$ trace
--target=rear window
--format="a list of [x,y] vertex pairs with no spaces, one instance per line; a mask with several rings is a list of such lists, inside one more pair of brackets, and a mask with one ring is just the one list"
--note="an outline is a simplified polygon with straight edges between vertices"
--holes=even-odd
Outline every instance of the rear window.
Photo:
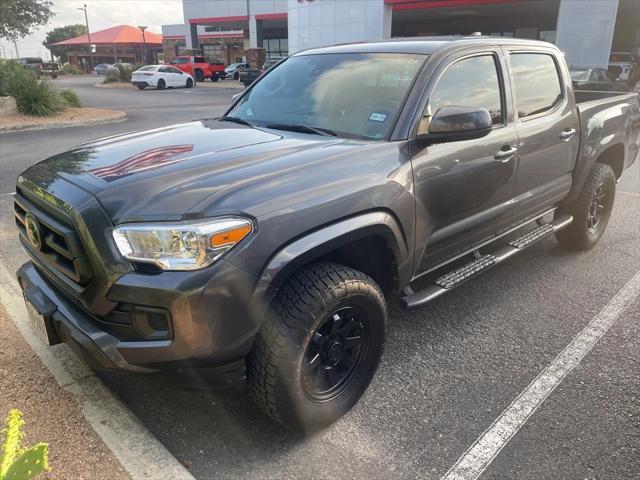
[[517,109],[520,119],[546,112],[554,108],[563,98],[561,85],[555,61],[551,55],[539,53],[512,53],[510,57],[512,76],[515,84]]
[[205,61],[204,57],[194,57],[194,63],[206,63],[206,59]]
[[139,68],[138,71],[153,71],[157,68],[154,66],[146,66]]

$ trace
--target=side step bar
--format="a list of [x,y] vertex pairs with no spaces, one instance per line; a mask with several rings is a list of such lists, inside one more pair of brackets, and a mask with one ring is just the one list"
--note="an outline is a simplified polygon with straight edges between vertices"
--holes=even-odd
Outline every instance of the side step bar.
[[401,298],[401,303],[404,308],[409,309],[416,308],[432,301],[480,273],[508,259],[538,241],[551,235],[572,223],[573,217],[569,215],[563,215],[550,223],[542,225],[522,236],[512,241],[507,245],[490,254],[480,255],[476,249],[476,259],[436,279],[433,284],[420,291]]

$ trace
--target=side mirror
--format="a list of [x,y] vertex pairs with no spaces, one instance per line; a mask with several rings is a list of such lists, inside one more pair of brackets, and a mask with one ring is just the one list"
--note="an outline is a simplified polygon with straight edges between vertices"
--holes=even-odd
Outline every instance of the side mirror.
[[427,133],[418,134],[418,139],[427,141],[430,143],[442,143],[475,139],[484,137],[492,130],[492,117],[487,109],[476,107],[446,106],[438,109],[432,117],[430,121]]

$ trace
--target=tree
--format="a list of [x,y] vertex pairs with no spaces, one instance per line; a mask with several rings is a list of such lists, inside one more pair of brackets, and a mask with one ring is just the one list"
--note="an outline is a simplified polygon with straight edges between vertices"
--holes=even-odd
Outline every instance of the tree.
[[0,37],[10,39],[21,38],[31,33],[32,27],[45,24],[54,14],[51,8],[53,3],[49,0],[0,0]]
[[68,60],[68,52],[73,51],[89,51],[88,46],[84,45],[64,46],[55,46],[52,44],[65,40],[86,34],[87,32],[86,26],[81,24],[73,24],[55,28],[46,34],[46,39],[43,43],[44,46],[48,48],[53,56],[58,57],[62,63],[66,63]]

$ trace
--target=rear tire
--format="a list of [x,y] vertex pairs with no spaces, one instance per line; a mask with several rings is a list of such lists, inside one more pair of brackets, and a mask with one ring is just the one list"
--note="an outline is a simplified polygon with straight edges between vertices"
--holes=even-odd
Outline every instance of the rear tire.
[[573,216],[573,222],[567,227],[557,232],[556,237],[562,247],[572,250],[586,250],[591,248],[597,243],[604,233],[611,215],[615,198],[616,178],[612,169],[608,164],[596,163],[590,173],[578,197],[572,202],[559,208],[559,214],[568,214]]
[[157,83],[157,88],[158,90],[162,90],[166,88],[166,84],[164,80],[163,79],[159,79]]
[[211,80],[213,82],[217,82],[219,80],[219,76],[217,74],[213,74],[215,75],[212,75]]
[[146,87],[146,85],[137,85],[137,88],[140,90],[144,90]]
[[385,300],[379,288],[373,280],[362,272],[335,263],[318,263],[303,268],[289,277],[272,302],[247,361],[247,380],[251,397],[262,410],[278,422],[299,430],[314,430],[334,422],[351,409],[363,394],[375,374],[383,349],[387,313]]

